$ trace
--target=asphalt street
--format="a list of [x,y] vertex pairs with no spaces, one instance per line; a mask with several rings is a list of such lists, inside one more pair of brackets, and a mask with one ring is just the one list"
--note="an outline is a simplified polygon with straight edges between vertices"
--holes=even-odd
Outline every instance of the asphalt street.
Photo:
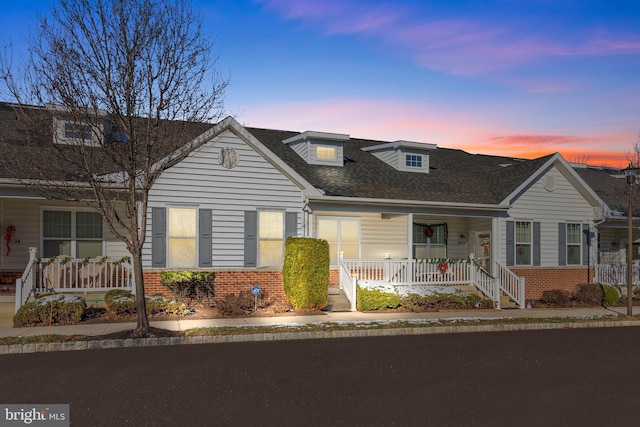
[[416,336],[405,336],[193,345],[6,355],[0,356],[1,376],[0,403],[70,403],[72,426],[154,426],[177,425],[202,426],[327,426],[338,425],[466,426],[470,425],[513,426],[634,426],[639,425],[640,373],[637,356],[640,352],[640,327],[509,332]]

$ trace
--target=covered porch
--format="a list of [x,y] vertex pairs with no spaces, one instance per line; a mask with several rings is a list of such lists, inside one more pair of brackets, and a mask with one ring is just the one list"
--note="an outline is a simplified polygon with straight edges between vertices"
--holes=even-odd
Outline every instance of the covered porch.
[[[525,309],[525,279],[517,276],[507,268],[495,263],[494,271],[499,273],[493,277],[472,258],[463,260],[447,259],[372,260],[344,260],[341,253],[339,273],[340,280],[339,285],[351,303],[351,310],[356,311],[357,289],[358,280],[368,280],[383,281],[392,285],[399,289],[420,286],[472,286],[476,288],[486,297],[494,301],[494,306],[500,310],[502,294],[515,302],[520,309]],[[410,292],[401,292],[405,294]]]
[[130,257],[117,258],[104,256],[80,259],[67,256],[59,256],[47,258],[36,258],[37,248],[31,247],[29,251],[29,260],[21,277],[16,280],[15,295],[15,312],[27,302],[32,295],[46,292],[83,294],[96,293],[103,293],[113,289],[123,289],[135,292],[133,269]]

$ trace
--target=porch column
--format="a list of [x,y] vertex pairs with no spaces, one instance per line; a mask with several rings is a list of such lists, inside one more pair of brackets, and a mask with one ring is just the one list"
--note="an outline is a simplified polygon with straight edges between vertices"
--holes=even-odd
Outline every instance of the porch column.
[[408,246],[407,259],[409,260],[413,259],[413,213],[409,213],[407,216],[408,226],[408,233],[407,238]]
[[498,217],[494,217],[492,220],[491,241],[490,242],[491,253],[492,265],[488,267],[491,269],[490,273],[495,275],[495,270],[494,266],[496,262],[502,262],[499,257],[500,250],[499,249],[502,245],[502,238],[499,231],[500,229],[499,224],[500,222]]

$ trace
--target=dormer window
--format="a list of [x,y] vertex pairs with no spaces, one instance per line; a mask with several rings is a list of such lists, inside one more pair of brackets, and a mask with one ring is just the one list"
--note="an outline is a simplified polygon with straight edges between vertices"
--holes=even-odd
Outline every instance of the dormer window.
[[410,168],[422,168],[422,155],[410,154],[406,154],[405,163],[406,166]]
[[78,139],[87,140],[87,141],[91,139],[92,131],[90,126],[68,121],[64,122],[64,135],[65,139]]
[[342,167],[344,164],[344,142],[349,141],[349,135],[309,131],[305,132],[284,140],[283,143],[288,145],[309,164],[329,166],[337,166]]
[[438,147],[434,144],[420,143],[400,140],[400,141],[391,142],[363,147],[362,150],[370,153],[394,168],[400,171],[410,172],[429,173],[430,156],[429,153]]
[[70,119],[56,117],[54,121],[55,134],[54,139],[55,144],[74,145],[99,146],[102,144],[103,124],[88,123]]
[[336,146],[329,146],[319,145],[315,147],[316,151],[316,160],[325,161],[335,161],[336,157]]

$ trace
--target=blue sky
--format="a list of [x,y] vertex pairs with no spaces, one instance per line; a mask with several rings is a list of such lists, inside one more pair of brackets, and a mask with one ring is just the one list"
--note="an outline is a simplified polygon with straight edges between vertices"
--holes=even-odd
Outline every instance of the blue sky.
[[[200,7],[206,30],[215,38],[220,70],[232,76],[226,97],[226,108],[244,125],[301,131],[310,130],[344,133],[363,138],[421,141],[472,152],[531,158],[559,151],[569,160],[624,167],[640,129],[640,2],[572,0],[555,1],[412,1],[252,0],[217,1],[195,0],[194,4]],[[0,1],[0,26],[18,48],[28,34],[28,28],[35,23],[35,13],[47,13],[51,0]]]

